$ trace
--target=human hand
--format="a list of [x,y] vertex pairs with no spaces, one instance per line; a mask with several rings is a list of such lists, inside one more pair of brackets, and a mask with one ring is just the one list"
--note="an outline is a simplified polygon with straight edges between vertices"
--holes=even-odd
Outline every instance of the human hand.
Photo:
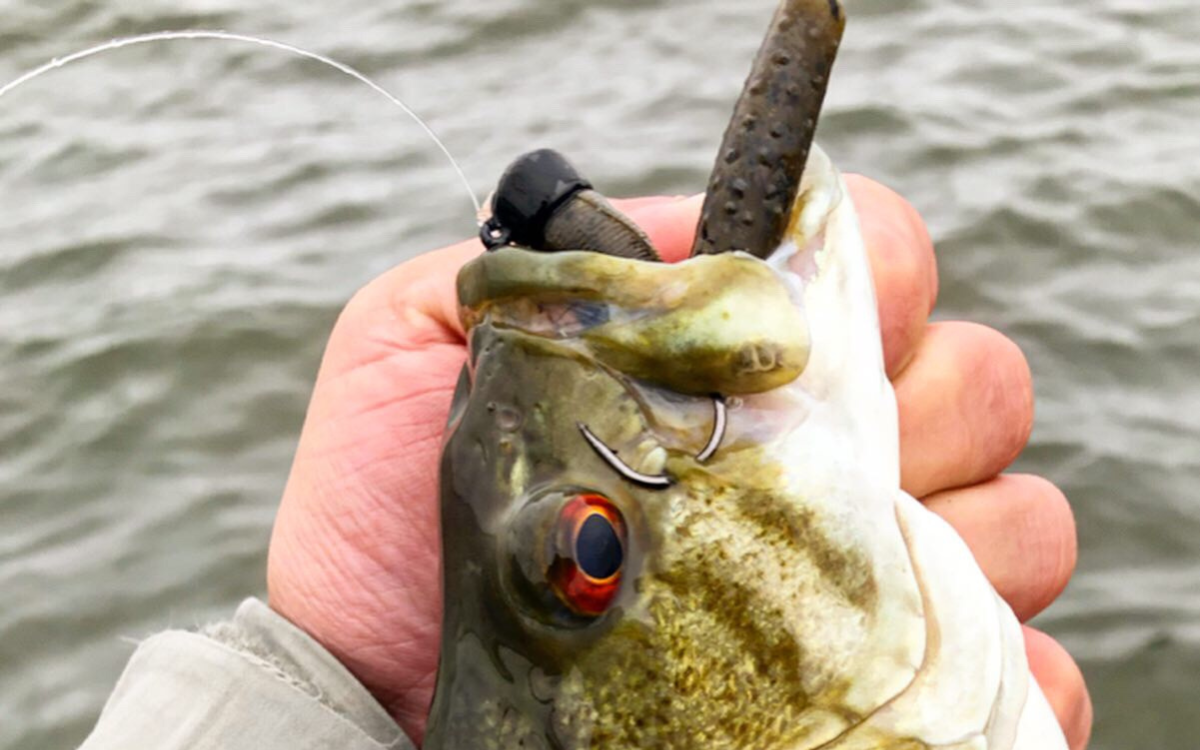
[[[483,249],[473,240],[418,257],[381,276],[356,294],[340,317],[328,344],[271,543],[268,574],[270,605],[325,646],[367,686],[411,736],[421,738],[436,676],[441,618],[437,467],[450,400],[467,350],[457,311],[455,280],[459,267]],[[887,369],[895,387],[900,412],[902,487],[949,521],[967,541],[985,573],[1023,621],[1042,610],[1062,591],[1074,568],[1076,544],[1072,515],[1063,495],[1044,478],[1000,474],[1026,445],[1033,423],[1031,374],[1017,346],[992,329],[968,323],[928,323],[937,292],[936,264],[928,234],[917,212],[891,191],[863,177],[847,178],[859,214],[875,277]],[[1026,627],[1026,645],[1032,669],[1064,727],[1072,750],[1085,747],[1091,724],[1091,705],[1079,670],[1063,649],[1048,636]],[[699,200],[651,199],[615,202],[644,227],[667,260],[680,260],[690,249],[700,207]]]

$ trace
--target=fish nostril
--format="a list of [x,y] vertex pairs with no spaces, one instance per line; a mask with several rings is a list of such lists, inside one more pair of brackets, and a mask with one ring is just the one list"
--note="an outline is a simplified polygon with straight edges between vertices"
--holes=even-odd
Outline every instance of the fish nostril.
[[497,428],[501,431],[507,433],[516,432],[520,427],[524,421],[522,413],[516,408],[509,406],[499,406],[495,411],[495,420]]

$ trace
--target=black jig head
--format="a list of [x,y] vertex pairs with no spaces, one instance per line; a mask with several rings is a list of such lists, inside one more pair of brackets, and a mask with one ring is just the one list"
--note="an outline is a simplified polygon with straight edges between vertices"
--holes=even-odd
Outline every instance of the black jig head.
[[561,154],[548,148],[522,155],[510,165],[501,178],[491,204],[492,215],[481,227],[481,240],[490,251],[511,244],[543,252],[585,250],[621,257],[650,261],[660,260],[649,239],[628,217],[618,211],[584,179]]

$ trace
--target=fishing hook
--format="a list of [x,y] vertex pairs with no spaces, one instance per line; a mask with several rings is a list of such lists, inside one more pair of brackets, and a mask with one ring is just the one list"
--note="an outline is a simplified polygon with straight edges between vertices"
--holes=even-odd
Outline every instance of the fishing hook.
[[652,475],[644,474],[633,469],[623,462],[615,451],[594,435],[584,423],[578,422],[578,426],[585,439],[601,458],[623,477],[631,482],[652,488],[660,489],[672,486],[672,480],[667,475]]
[[714,411],[714,421],[713,430],[708,443],[696,458],[698,462],[703,463],[713,456],[721,444],[725,435],[727,427],[727,411],[724,399],[719,395],[713,397]]

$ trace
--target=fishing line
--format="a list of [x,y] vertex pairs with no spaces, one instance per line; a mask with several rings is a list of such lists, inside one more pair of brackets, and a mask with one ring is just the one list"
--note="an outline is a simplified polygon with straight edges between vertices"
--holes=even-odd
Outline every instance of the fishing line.
[[0,98],[26,83],[56,69],[98,54],[131,46],[161,41],[186,40],[217,40],[247,43],[285,52],[322,63],[349,76],[366,85],[399,108],[412,119],[433,142],[451,165],[468,194],[476,215],[481,212],[481,205],[470,184],[463,169],[440,138],[421,117],[401,100],[365,75],[352,67],[319,53],[309,51],[280,41],[218,30],[184,30],[158,32],[116,39],[61,57],[56,57],[49,62],[22,75],[0,88]]

